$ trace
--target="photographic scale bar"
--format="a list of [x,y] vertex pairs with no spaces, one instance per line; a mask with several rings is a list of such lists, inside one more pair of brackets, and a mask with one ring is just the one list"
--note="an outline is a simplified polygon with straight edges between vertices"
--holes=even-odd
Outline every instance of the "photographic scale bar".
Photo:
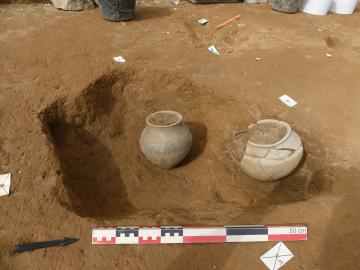
[[129,226],[111,227],[102,227],[93,229],[92,234],[92,244],[97,245],[111,245],[152,244],[182,244],[205,243],[229,243],[252,242],[285,241],[300,241],[307,240],[307,225],[270,225],[216,226],[172,226],[150,227],[133,227]]

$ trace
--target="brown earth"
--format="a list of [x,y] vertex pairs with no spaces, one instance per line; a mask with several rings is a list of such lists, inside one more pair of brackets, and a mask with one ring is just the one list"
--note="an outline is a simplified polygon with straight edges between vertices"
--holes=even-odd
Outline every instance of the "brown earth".
[[250,143],[251,142],[259,144],[273,144],[283,139],[287,133],[287,129],[284,127],[280,125],[272,123],[261,123],[253,126],[249,128],[248,133]]
[[[175,8],[164,1],[144,1],[139,8],[136,20],[128,23],[110,23],[100,18],[98,9],[79,13],[57,11],[49,5],[24,6],[14,5],[0,5],[0,173],[12,172],[11,196],[0,197],[0,269],[266,269],[258,258],[275,243],[193,245],[115,246],[91,246],[91,229],[103,225],[145,225],[306,223],[309,227],[309,241],[286,243],[296,256],[284,269],[360,269],[360,211],[358,206],[360,197],[360,145],[359,141],[360,125],[360,31],[359,10],[352,16],[331,15],[319,17],[303,14],[288,15],[272,11],[269,5],[224,4],[195,6],[187,3]],[[247,129],[248,125],[264,118],[275,118],[289,122],[302,138],[306,154],[299,168],[290,176],[280,181],[266,184],[257,182],[243,174],[228,154],[234,134]],[[168,109],[180,112],[193,134],[194,144],[190,154],[180,167],[169,171],[158,169],[148,162],[140,152],[138,141],[147,115],[154,111]],[[58,239],[65,236],[79,238],[79,242],[70,246],[12,255],[14,245],[22,242]],[[240,13],[243,19],[214,32],[215,25]],[[287,94],[300,103],[293,108],[288,108],[277,99],[283,94]],[[219,49],[220,57],[209,53],[206,49],[213,44]],[[115,63],[111,57],[121,55],[128,61],[124,64]],[[196,23],[201,17],[210,21],[205,27]],[[334,57],[328,60],[325,53],[331,53]]]

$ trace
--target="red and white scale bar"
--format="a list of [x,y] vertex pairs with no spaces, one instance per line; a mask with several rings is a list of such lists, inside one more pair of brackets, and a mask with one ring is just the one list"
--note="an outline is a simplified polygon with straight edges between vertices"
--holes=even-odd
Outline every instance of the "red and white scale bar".
[[211,226],[207,227],[181,226],[142,227],[105,227],[97,228],[92,231],[92,244],[116,244],[120,245],[133,244],[167,244],[208,243],[255,242],[282,241],[298,241],[307,240],[307,226],[297,224],[293,225],[272,225],[226,226]]

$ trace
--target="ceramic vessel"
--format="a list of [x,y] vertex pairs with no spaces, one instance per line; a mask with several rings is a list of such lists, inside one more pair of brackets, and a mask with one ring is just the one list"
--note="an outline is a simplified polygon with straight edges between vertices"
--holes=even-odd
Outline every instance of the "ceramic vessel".
[[[287,131],[285,136],[280,140],[273,144],[261,145],[263,144],[256,144],[248,141],[246,146],[245,153],[240,163],[240,166],[243,171],[251,177],[261,181],[271,181],[280,179],[288,175],[298,166],[303,154],[303,149],[300,137],[293,131],[288,123],[281,121],[270,119],[258,121],[257,124],[266,123],[272,123],[284,127]],[[254,127],[251,124],[249,128]]]
[[175,167],[184,159],[191,149],[192,143],[192,136],[187,126],[183,123],[181,114],[173,111],[159,111],[154,113],[153,113],[146,118],[146,126],[143,131],[140,138],[140,144],[141,150],[148,160],[157,166],[164,169],[169,169]]
[[96,0],[97,3],[100,7],[101,14],[102,16],[105,20],[114,21],[127,21],[132,20],[135,16],[135,12],[136,0]]
[[274,0],[273,3],[272,8],[277,11],[288,13],[296,13],[299,7],[300,7],[301,1],[299,0]]
[[323,16],[327,14],[333,2],[333,0],[302,0],[302,3],[300,9],[303,12],[315,15],[319,15]]
[[335,13],[342,14],[353,14],[354,11],[358,2],[358,0],[333,0],[333,2],[330,11]]

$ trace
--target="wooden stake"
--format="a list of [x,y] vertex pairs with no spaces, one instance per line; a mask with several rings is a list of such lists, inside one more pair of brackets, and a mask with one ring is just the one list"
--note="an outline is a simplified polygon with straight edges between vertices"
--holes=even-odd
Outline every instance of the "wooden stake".
[[216,31],[217,30],[223,27],[236,20],[241,18],[241,15],[238,15],[220,24],[216,27]]

